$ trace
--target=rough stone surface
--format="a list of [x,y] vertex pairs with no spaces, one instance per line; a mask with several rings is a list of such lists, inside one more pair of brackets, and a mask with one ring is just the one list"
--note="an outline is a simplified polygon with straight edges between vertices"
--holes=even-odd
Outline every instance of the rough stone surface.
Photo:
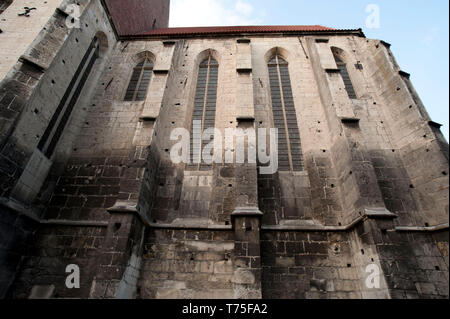
[[[448,214],[448,144],[430,119],[409,78],[400,70],[387,44],[352,33],[269,34],[219,35],[118,40],[100,0],[81,1],[81,29],[66,28],[64,12],[57,7],[69,3],[49,0],[37,22],[29,25],[10,52],[2,47],[18,34],[12,32],[21,21],[14,10],[23,2],[16,0],[1,14],[7,21],[1,21],[0,50],[5,57],[0,64],[0,278],[0,298],[27,298],[36,294],[40,287],[54,287],[50,298],[337,298],[448,298],[449,275]],[[224,149],[234,157],[237,152],[235,143],[225,144],[225,129],[273,128],[272,102],[267,62],[277,53],[288,63],[292,94],[302,151],[302,171],[279,171],[271,175],[261,174],[262,163],[199,165],[174,164],[170,159],[170,150],[176,141],[169,139],[173,128],[191,129],[200,63],[210,55],[219,63],[214,127],[222,133]],[[134,67],[145,58],[151,59],[154,69],[144,101],[123,101]],[[73,80],[79,84],[77,69],[86,70],[83,58],[95,36],[98,40],[98,55],[70,113],[63,99]],[[36,165],[38,144],[49,127],[62,121],[59,113],[67,115],[55,148],[46,165]],[[336,53],[346,64],[357,99],[350,99],[332,53]],[[65,284],[68,264],[80,266],[80,289],[68,289]],[[369,264],[379,269],[380,286],[372,289],[366,285]]]

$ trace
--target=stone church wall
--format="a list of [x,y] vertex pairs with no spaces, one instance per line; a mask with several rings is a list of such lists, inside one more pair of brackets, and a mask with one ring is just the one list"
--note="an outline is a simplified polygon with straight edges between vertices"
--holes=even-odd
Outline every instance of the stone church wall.
[[[0,84],[2,126],[1,171],[1,230],[10,240],[1,240],[1,296],[27,299],[33,287],[44,286],[57,298],[441,298],[448,298],[448,147],[414,91],[407,74],[398,68],[387,43],[354,35],[283,35],[279,34],[172,38],[159,37],[132,41],[117,41],[100,2],[92,1],[83,11],[81,31],[64,29],[64,15],[57,9],[29,52]],[[199,64],[210,55],[219,63],[215,126],[225,138],[226,128],[273,128],[268,62],[275,53],[287,60],[304,164],[304,171],[280,171],[270,176],[257,173],[263,164],[220,164],[196,170],[170,161],[170,150],[176,142],[169,139],[173,128],[191,129]],[[99,38],[100,53],[53,156],[49,175],[34,173],[29,164],[37,144],[94,35]],[[123,101],[134,67],[146,57],[154,63],[146,101],[135,102]],[[358,99],[349,99],[333,56],[334,51],[345,62]],[[81,288],[76,290],[65,288],[66,265],[77,264],[81,271]],[[368,264],[380,267],[381,288],[369,289],[365,284]],[[30,173],[35,183],[19,182],[24,171]],[[38,193],[22,191],[40,184]],[[52,46],[45,45],[52,34]]]

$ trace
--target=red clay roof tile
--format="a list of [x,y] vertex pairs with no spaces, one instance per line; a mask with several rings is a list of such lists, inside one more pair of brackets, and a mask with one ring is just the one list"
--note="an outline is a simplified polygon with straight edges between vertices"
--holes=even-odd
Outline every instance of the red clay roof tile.
[[206,27],[187,27],[171,28],[157,29],[139,34],[136,36],[172,36],[177,35],[181,36],[186,35],[217,34],[246,33],[262,33],[285,32],[300,32],[333,31],[338,31],[335,29],[317,25],[309,25],[311,26],[300,25],[296,26],[228,26]]

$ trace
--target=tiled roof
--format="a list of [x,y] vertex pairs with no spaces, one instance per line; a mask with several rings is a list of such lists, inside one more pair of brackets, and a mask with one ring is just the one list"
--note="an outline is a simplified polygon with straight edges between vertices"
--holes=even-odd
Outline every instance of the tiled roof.
[[107,12],[110,17],[119,36],[139,34],[147,30],[151,30],[157,28],[167,27],[169,19],[169,1],[163,0],[102,0],[102,1]]
[[135,35],[129,35],[132,36],[142,37],[149,36],[184,36],[207,35],[235,34],[240,33],[275,33],[280,32],[284,33],[297,32],[303,32],[307,33],[322,32],[362,32],[360,29],[356,30],[340,30],[317,25],[304,26],[298,25],[296,26],[241,26],[195,27],[166,28],[162,29],[157,29]]

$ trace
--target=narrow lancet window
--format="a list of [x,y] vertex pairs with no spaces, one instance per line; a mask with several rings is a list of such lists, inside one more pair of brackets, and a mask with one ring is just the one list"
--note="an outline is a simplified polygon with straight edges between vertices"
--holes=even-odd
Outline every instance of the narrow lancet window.
[[274,125],[278,130],[278,143],[279,169],[282,171],[302,171],[304,167],[296,112],[292,92],[288,64],[282,57],[276,55],[268,62],[269,75],[271,94]]
[[153,62],[148,58],[146,58],[134,68],[133,73],[128,86],[125,96],[125,101],[141,101],[145,100],[148,88],[153,70]]
[[344,82],[345,88],[350,99],[357,99],[356,94],[352,83],[346,65],[338,55],[334,53],[334,58],[336,62],[337,66],[340,71],[340,73]]
[[205,146],[214,141],[201,141],[201,134],[207,129],[215,127],[215,121],[218,79],[218,72],[219,64],[211,55],[201,62],[199,67],[196,91],[194,106],[192,127],[191,132],[191,145],[190,149],[191,155],[191,159],[194,163],[190,165],[190,169],[207,170],[211,169],[211,165],[205,164],[201,157],[201,153]]

